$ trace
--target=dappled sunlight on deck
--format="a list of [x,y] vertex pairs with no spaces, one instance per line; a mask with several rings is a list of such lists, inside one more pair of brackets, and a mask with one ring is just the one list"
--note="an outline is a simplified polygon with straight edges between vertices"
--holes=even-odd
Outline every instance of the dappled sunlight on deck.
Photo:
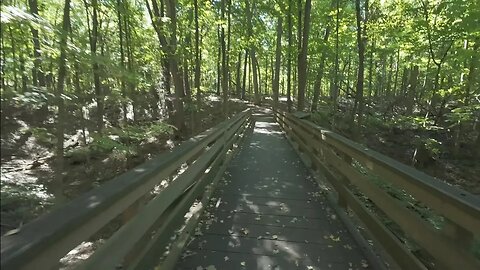
[[193,238],[184,255],[184,259],[179,261],[176,269],[194,269],[198,266],[213,266],[217,269],[321,269],[334,266],[338,269],[348,269],[352,263],[352,267],[360,267],[364,256],[339,220],[331,212],[321,191],[284,137],[284,133],[271,116],[269,109],[254,115],[256,121],[251,135],[237,157],[233,159],[227,171],[225,180],[219,183],[215,196],[222,198],[221,202],[213,203],[206,209],[207,214],[201,222],[200,228],[201,234]]

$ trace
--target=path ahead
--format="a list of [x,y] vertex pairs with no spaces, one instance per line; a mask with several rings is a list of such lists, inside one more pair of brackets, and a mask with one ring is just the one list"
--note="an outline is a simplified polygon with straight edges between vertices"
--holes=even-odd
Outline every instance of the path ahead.
[[328,269],[363,269],[369,267],[364,256],[343,224],[328,205],[327,199],[315,183],[307,170],[271,115],[265,114],[255,114],[255,129],[246,139],[240,151],[230,164],[212,200],[205,213],[194,239],[189,244],[177,265],[177,269]]

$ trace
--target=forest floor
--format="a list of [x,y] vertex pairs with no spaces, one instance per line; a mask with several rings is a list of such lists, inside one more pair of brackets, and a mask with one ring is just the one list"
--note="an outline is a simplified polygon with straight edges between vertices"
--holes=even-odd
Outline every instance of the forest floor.
[[[478,150],[469,148],[464,142],[460,146],[460,154],[454,155],[451,151],[452,138],[445,129],[431,130],[427,130],[410,125],[405,125],[404,120],[397,116],[388,116],[384,113],[377,113],[369,116],[364,121],[363,131],[359,142],[369,148],[392,158],[407,165],[413,166],[419,170],[449,184],[457,187],[476,195],[480,194],[480,163],[478,159],[474,157]],[[425,164],[419,165],[412,162],[414,154],[421,140],[428,140],[431,139],[435,140],[437,153],[433,157],[429,157]],[[348,111],[349,105],[340,106],[340,111],[336,120],[337,125],[336,132],[350,139],[354,140],[350,130],[349,115]],[[331,115],[329,115],[329,107],[324,104],[324,106],[319,105],[319,112],[311,115],[310,120],[325,128],[330,128],[332,123]],[[282,110],[287,110],[286,97],[280,97],[280,105]],[[382,110],[377,107],[376,111],[381,112]],[[266,101],[271,103],[271,100]]]
[[[359,142],[369,148],[392,158],[407,165],[412,166],[421,171],[449,184],[460,188],[474,194],[480,194],[480,162],[475,157],[476,154],[475,149],[468,148],[463,142],[460,146],[460,153],[456,155],[451,152],[453,139],[445,129],[433,130],[428,130],[416,127],[406,126],[396,119],[382,119],[382,115],[370,115],[364,121],[364,125]],[[414,154],[420,143],[428,142],[429,140],[435,142],[435,154],[429,153],[428,156],[424,156],[424,162],[415,164],[414,159]],[[344,116],[348,113],[343,112],[341,117],[337,118],[338,127],[335,131],[348,138],[353,140],[353,135],[351,134],[349,120]],[[312,120],[321,126],[329,128],[331,124],[331,119],[324,114],[320,114],[314,115]]]
[[[53,130],[53,120],[41,124],[37,123],[33,114],[23,110],[17,110],[2,120],[1,140],[1,235],[11,230],[19,227],[51,209],[54,199],[49,185],[54,177],[54,164],[53,143],[47,141],[52,139],[53,135],[47,131]],[[79,195],[165,151],[172,148],[188,138],[177,139],[170,135],[160,136],[161,137],[143,139],[136,149],[134,154],[127,154],[115,151],[85,158],[77,155],[67,156],[65,163],[65,195],[69,200]],[[221,110],[221,101],[217,98],[213,96],[206,99],[197,115],[187,114],[186,121],[190,130],[188,137],[195,135],[222,122],[225,118]],[[78,132],[71,132],[65,135],[65,147],[67,153],[81,148],[82,135]],[[229,111],[232,115],[246,109],[246,103],[239,100],[230,100]],[[196,119],[201,119],[201,123],[194,123]]]
[[[424,167],[418,167],[416,168],[436,178],[474,194],[480,194],[480,162],[468,156],[459,157],[457,158],[445,151],[444,154],[434,159],[431,163]],[[398,134],[387,129],[374,132],[369,132],[364,135],[366,144],[369,148],[379,152],[405,164],[411,165],[414,151],[416,147],[413,142],[415,134],[412,132],[407,132]]]

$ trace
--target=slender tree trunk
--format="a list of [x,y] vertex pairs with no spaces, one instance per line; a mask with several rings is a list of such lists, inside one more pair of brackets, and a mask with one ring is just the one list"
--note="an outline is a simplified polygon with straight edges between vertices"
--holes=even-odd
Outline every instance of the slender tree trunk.
[[63,16],[62,30],[60,38],[60,53],[58,75],[56,94],[56,98],[58,110],[56,125],[56,136],[57,140],[55,149],[56,161],[56,173],[54,187],[54,191],[55,199],[57,204],[64,202],[65,198],[63,191],[63,181],[64,159],[64,124],[66,111],[63,99],[65,80],[67,73],[67,66],[66,61],[68,33],[70,26],[70,0],[65,0]]
[[[168,46],[167,42],[165,37],[160,36],[158,32],[158,26],[154,29],[157,31],[157,35],[161,44],[160,45],[164,54],[162,61],[162,77],[164,89],[167,96],[166,103],[168,113],[170,122],[175,125],[176,121],[175,111],[173,103],[173,97],[171,89],[171,85],[172,81],[171,79],[170,62],[170,56],[165,53],[167,51],[165,47]],[[156,11],[156,16],[165,17],[165,1],[162,0],[160,10],[158,8],[156,1],[152,1],[152,5]],[[165,39],[163,43],[161,42],[161,38]],[[152,14],[149,15],[152,17]]]
[[252,62],[251,57],[248,57],[248,89],[247,94],[248,92],[249,98],[251,101],[252,87]]
[[292,68],[292,49],[293,45],[292,32],[293,25],[292,24],[292,4],[293,6],[292,0],[288,0],[288,10],[287,19],[288,29],[287,33],[288,37],[287,60],[287,108],[288,112],[291,112],[292,103],[291,94],[292,90],[291,92],[292,84],[291,86]]
[[[182,47],[183,73],[183,80],[185,97],[187,101],[192,101],[192,93],[190,81],[190,64],[191,54],[190,52],[192,48],[191,35],[191,31],[186,31],[184,35],[184,42]],[[191,25],[194,19],[194,10],[189,9],[187,13],[187,19],[188,25]]]
[[241,95],[241,99],[244,100],[245,100],[246,90],[246,86],[247,70],[248,58],[249,52],[248,54],[248,49],[245,49],[244,65],[243,74],[243,85]]
[[[17,73],[18,69],[17,64],[19,64],[15,60],[17,59],[16,52],[16,41],[13,34],[13,31],[10,25],[8,27],[11,45],[12,51],[12,59],[14,59],[13,64],[14,85],[14,91],[17,92],[18,88],[18,77]],[[2,73],[2,89],[4,89],[5,83],[4,84],[5,73],[4,75],[5,69],[4,67],[5,63],[4,48],[3,43],[4,39],[2,37],[2,69],[1,67]],[[4,28],[2,29],[2,35],[3,33]]]
[[235,85],[236,83],[235,93],[237,98],[240,98],[241,96],[242,89],[241,84],[241,67],[242,55],[242,51],[239,51],[238,56],[238,58],[236,66],[236,78]]
[[339,34],[340,12],[340,0],[336,0],[335,31],[335,61],[334,66],[333,83],[333,87],[330,87],[331,91],[331,97],[333,105],[333,110],[332,108],[333,113],[332,118],[332,129],[335,129],[336,123],[336,115],[338,106],[339,86],[339,80],[338,76],[339,72]]
[[[269,57],[267,53],[265,56],[265,71],[264,87],[265,93],[263,94],[267,95],[268,84],[269,76]],[[274,78],[273,72],[271,73],[272,79],[272,88],[273,86],[273,76]],[[272,68],[273,66],[273,58],[271,62]]]
[[200,88],[201,84],[201,70],[200,53],[201,55],[200,48],[200,43],[199,22],[199,15],[198,0],[194,0],[194,9],[195,31],[195,70],[194,87],[196,91],[196,98],[200,105],[201,99],[201,92]]
[[[350,82],[351,78],[350,74],[351,68],[351,62],[352,64],[351,57],[351,52],[349,52],[347,58],[346,62],[343,69],[341,73],[346,75],[346,86],[345,84],[346,89],[345,91],[348,97],[349,93],[350,95],[350,90],[348,90],[353,88],[353,86],[350,86]],[[339,85],[340,89],[342,84],[342,83],[340,80]],[[354,71],[354,78],[356,73]],[[346,71],[345,69],[346,67]]]
[[[325,62],[327,54],[327,52],[326,51],[322,51],[319,67],[317,71],[316,80],[315,78],[313,97],[312,101],[311,110],[313,112],[317,111],[317,107],[321,90],[322,86],[322,81],[324,73]],[[323,44],[327,44],[330,32],[330,25],[327,25],[324,35],[323,40]]]
[[[38,29],[33,26],[32,25],[31,29],[33,45],[34,66],[32,70],[32,74],[33,82],[34,86],[41,87],[45,87],[46,83],[44,74],[42,70],[41,48]],[[33,15],[38,17],[39,15],[38,3],[37,0],[28,0],[29,7],[30,11]]]
[[[5,70],[6,62],[6,54],[4,49],[5,47],[5,37],[4,39],[5,31],[5,26],[4,28],[2,24],[2,27],[0,27],[0,89],[5,89],[6,85],[6,79],[5,81],[6,74]],[[15,81],[15,85],[14,86],[16,92],[17,85],[16,76],[14,76]],[[15,43],[13,38],[11,34],[11,40],[12,44],[14,44],[16,44]],[[5,114],[2,114],[0,118],[5,119]],[[12,33],[11,28],[9,25],[9,30],[10,34]],[[12,45],[12,51],[14,51],[13,49],[13,45]],[[15,59],[14,56],[13,59]],[[16,70],[15,73],[16,75]]]
[[[218,46],[217,57],[217,76],[216,95],[219,96],[220,96],[221,92],[221,88],[222,74],[221,65],[222,53],[221,46]],[[217,26],[217,35],[219,43],[219,45],[221,44],[220,27],[221,26]]]
[[[222,87],[222,97],[223,111],[225,116],[229,115],[228,114],[228,96],[229,78],[227,52],[225,32],[225,27],[221,25],[221,35],[220,39],[221,43],[222,69],[222,81],[221,79]],[[226,0],[222,0],[221,3],[221,12],[222,20],[225,20],[225,1],[228,1]]]
[[[253,79],[254,97],[254,103],[258,105],[261,101],[260,96],[259,89],[258,72],[256,56],[256,49],[253,43],[254,42],[251,42],[249,50],[250,56],[252,67],[251,65],[253,76],[252,81]],[[246,4],[247,26],[247,34],[250,40],[253,36],[252,18],[253,14],[254,6],[250,7],[250,0],[246,0]]]
[[[97,104],[97,108],[96,123],[97,132],[101,133],[103,128],[104,106],[102,88],[100,78],[100,69],[99,65],[97,61],[97,42],[99,37],[98,10],[98,0],[92,0],[92,26],[91,33],[89,33],[90,47],[92,60],[92,68],[93,74],[95,95]],[[88,5],[86,1],[85,4],[88,14]]]
[[[125,62],[124,41],[124,35],[123,24],[122,13],[124,13],[123,5],[123,1],[121,0],[117,0],[117,7],[118,29],[119,36],[120,58],[120,65],[124,71],[125,69]],[[123,75],[120,79],[121,83],[121,91],[123,100],[122,101],[122,105],[123,121],[127,121],[127,95],[126,84],[124,76]]]
[[[132,35],[131,25],[129,17],[130,12],[128,9],[127,1],[124,6],[125,12],[123,17],[124,21],[125,41],[125,46],[127,59],[127,70],[130,74],[134,73],[134,62],[135,60],[133,56]],[[141,104],[143,95],[141,93],[137,94],[136,91],[136,85],[133,81],[129,80],[127,83],[128,89],[128,93],[130,94],[132,101],[133,105],[134,121],[138,120],[143,113],[142,112]],[[102,87],[102,98],[105,98],[105,91]]]
[[366,41],[365,34],[366,36],[366,24],[368,13],[368,0],[365,1],[365,17],[363,20],[363,31],[362,28],[362,20],[360,0],[356,0],[355,3],[356,14],[357,34],[358,56],[358,68],[356,90],[356,95],[354,108],[352,114],[352,122],[357,114],[357,126],[356,131],[358,132],[357,136],[359,136],[363,114],[364,100],[363,101],[364,73],[364,60]]
[[280,71],[281,61],[281,47],[282,25],[282,17],[278,18],[277,26],[277,30],[276,49],[275,68],[273,85],[272,87],[274,100],[274,108],[276,109],[278,108],[279,90]]
[[176,8],[177,4],[176,0],[167,0],[167,16],[171,18],[171,24],[170,22],[171,30],[171,38],[170,47],[172,48],[170,54],[170,66],[175,88],[175,97],[174,104],[176,116],[176,126],[178,131],[177,135],[181,135],[185,133],[186,130],[184,118],[184,107],[183,100],[185,93],[183,85],[182,73],[181,72],[178,63],[179,63],[178,56],[176,52],[177,39],[176,35],[177,23]]
[[260,102],[262,99],[262,91],[261,87],[262,87],[261,81],[262,81],[261,75],[261,71],[260,66],[258,60],[258,58],[255,59],[256,63],[257,72],[258,80],[258,91],[260,98]]
[[298,64],[298,86],[297,109],[300,111],[304,110],[305,104],[305,95],[307,84],[307,61],[308,45],[310,26],[311,1],[312,0],[306,0],[305,5],[305,9],[302,39],[301,37],[302,44],[298,59],[299,59]]
[[469,71],[465,85],[464,101],[464,105],[466,106],[470,105],[472,90],[474,87],[477,77],[477,75],[476,77],[478,65],[480,50],[479,52],[480,44],[480,38],[478,37],[473,41],[475,42],[473,48],[472,47],[473,52],[469,65]]
[[[373,85],[373,76],[374,70],[373,72],[374,66],[374,56],[375,44],[375,40],[372,40],[372,45],[369,51],[370,51],[369,56],[369,60],[368,79],[368,97],[369,99],[372,95]],[[374,97],[376,97],[378,96],[378,92],[377,91],[373,91],[374,93]]]
[[385,85],[386,91],[388,96],[392,97],[395,95],[391,93],[392,87],[392,82],[393,64],[394,60],[393,54],[390,54],[389,60],[388,71],[386,86]]
[[[86,146],[88,142],[87,129],[87,123],[84,110],[84,105],[86,104],[85,100],[85,90],[81,88],[80,79],[80,71],[79,60],[77,56],[75,56],[74,63],[73,85],[75,89],[75,91],[79,105],[78,104],[81,123],[82,133],[83,145]],[[71,43],[74,44],[73,35],[71,27],[70,28],[70,35]]]
[[[294,85],[298,87],[298,77],[300,73],[298,70],[300,66],[300,55],[302,47],[302,14],[303,9],[302,0],[297,0],[297,48],[296,57],[297,55],[296,70],[296,75],[294,76],[296,79],[297,84]],[[297,103],[298,101],[298,96],[297,98]],[[298,89],[297,92],[295,93],[298,93]]]
[[147,8],[149,14],[152,20],[153,25],[160,43],[162,51],[166,54],[170,71],[172,75],[175,88],[175,97],[173,102],[175,111],[175,125],[177,129],[177,137],[181,137],[185,133],[186,129],[184,118],[184,107],[183,103],[184,93],[184,87],[182,75],[179,65],[179,60],[176,51],[176,30],[177,26],[176,7],[176,0],[168,0],[166,5],[167,9],[167,16],[171,19],[169,32],[171,33],[169,42],[162,28],[162,17],[159,10],[157,0],[152,0],[152,7],[150,7],[148,0],[146,0]]
[[[480,42],[480,38],[477,37],[474,41],[474,45],[472,49],[473,53],[470,59],[468,66],[469,71],[466,80],[464,89],[464,93],[463,104],[465,107],[469,106],[472,98],[472,90],[476,82],[476,77],[478,65],[479,55]],[[464,128],[461,121],[458,121],[457,126],[455,129],[455,136],[453,151],[454,156],[458,156],[460,153],[460,143]],[[480,124],[477,119],[473,126],[477,126],[478,133],[475,143],[474,141],[473,149],[480,149]],[[480,151],[476,151],[476,157],[480,159]],[[468,49],[468,40],[466,43],[464,49]]]
[[[189,67],[188,54],[189,53],[185,52],[183,58],[183,79],[184,83],[185,95],[187,100],[191,100],[191,95],[190,78]],[[185,44],[189,44],[188,38],[185,43]]]
[[407,100],[406,113],[407,115],[411,115],[413,111],[414,101],[414,99],[416,95],[417,81],[418,83],[419,68],[416,64],[411,70],[410,73],[410,77],[407,90],[407,97],[406,102]]
[[28,77],[25,72],[25,60],[23,54],[20,53],[20,60],[19,58],[20,65],[20,69],[22,88],[22,93],[23,93],[27,92],[28,88],[27,86],[28,84]]
[[398,48],[397,51],[396,58],[395,71],[394,80],[393,91],[397,96],[397,90],[398,78],[400,66],[400,48]]
[[[230,59],[231,39],[231,15],[232,11],[231,4],[231,0],[226,0],[227,2],[227,35],[226,56],[227,74],[226,79],[227,77],[227,83],[228,93],[230,93],[233,87],[231,85],[231,78],[230,63]],[[228,100],[228,96],[227,94],[227,98]]]
[[252,75],[254,95],[254,103],[258,105],[261,103],[260,93],[259,86],[259,79],[258,68],[255,50],[253,47],[250,51],[250,55],[252,66]]

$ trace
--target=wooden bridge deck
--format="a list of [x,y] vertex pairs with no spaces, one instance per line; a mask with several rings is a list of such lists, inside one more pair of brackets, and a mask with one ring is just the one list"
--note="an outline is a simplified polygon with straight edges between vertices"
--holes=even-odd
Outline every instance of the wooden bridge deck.
[[256,114],[254,131],[246,139],[240,151],[230,164],[211,201],[204,214],[195,234],[177,264],[176,269],[359,269],[371,268],[365,256],[327,201],[325,193],[319,188],[270,114]]

